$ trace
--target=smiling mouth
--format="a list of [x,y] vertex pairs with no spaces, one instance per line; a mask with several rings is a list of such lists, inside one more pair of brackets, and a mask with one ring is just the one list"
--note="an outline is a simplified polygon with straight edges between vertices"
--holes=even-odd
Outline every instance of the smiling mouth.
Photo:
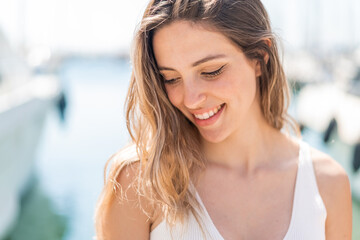
[[193,114],[196,119],[199,120],[206,120],[211,118],[217,114],[225,105],[225,103],[221,104],[220,106],[216,107],[213,109],[205,113],[201,114]]

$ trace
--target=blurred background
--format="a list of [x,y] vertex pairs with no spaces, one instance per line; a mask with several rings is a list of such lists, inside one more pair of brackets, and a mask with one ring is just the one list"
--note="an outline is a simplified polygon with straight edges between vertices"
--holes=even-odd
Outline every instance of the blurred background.
[[[0,240],[69,240],[92,239],[94,235],[93,219],[95,203],[103,185],[103,168],[107,159],[129,140],[125,125],[123,105],[131,71],[128,53],[134,29],[140,19],[147,0],[0,0]],[[282,41],[284,65],[292,90],[291,114],[301,123],[303,136],[311,145],[329,154],[341,164],[349,174],[353,195],[354,239],[360,239],[360,133],[360,13],[360,0],[263,0],[272,21],[273,28]]]

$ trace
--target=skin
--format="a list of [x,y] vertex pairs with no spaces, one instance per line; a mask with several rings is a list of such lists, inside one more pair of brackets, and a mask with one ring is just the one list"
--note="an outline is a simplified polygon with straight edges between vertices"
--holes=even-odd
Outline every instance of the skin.
[[[202,148],[208,161],[206,170],[200,175],[196,188],[214,224],[225,239],[266,239],[283,239],[288,229],[291,217],[299,148],[298,143],[267,124],[261,112],[256,80],[261,74],[258,63],[246,58],[242,51],[220,33],[208,30],[202,26],[183,21],[178,21],[163,27],[156,31],[152,42],[157,63],[166,82],[166,90],[170,101],[177,108],[199,129],[202,139]],[[340,165],[330,157],[312,148],[311,153],[319,191],[327,209],[326,232],[326,239],[351,239],[351,195],[348,177]],[[149,219],[134,204],[137,200],[135,189],[132,191],[133,201],[112,205],[109,223],[105,231],[109,234],[107,239],[127,239],[127,235],[134,239],[148,239],[150,231],[162,221],[163,216],[157,210],[154,218]],[[221,112],[211,124],[204,124],[196,119],[194,115],[206,112],[219,106],[224,106]],[[136,174],[135,173],[121,174],[118,180],[125,187]]]

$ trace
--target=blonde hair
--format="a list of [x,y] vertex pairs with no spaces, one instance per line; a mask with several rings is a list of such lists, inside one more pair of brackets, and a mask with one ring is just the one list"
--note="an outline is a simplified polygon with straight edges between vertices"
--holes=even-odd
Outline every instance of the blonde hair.
[[[108,178],[105,177],[105,186],[99,200],[96,215],[96,223],[97,233],[101,232],[103,217],[109,203],[116,198],[115,191],[121,189],[116,179],[123,168],[136,161],[140,163],[139,174],[134,182],[139,195],[144,196],[154,204],[158,204],[162,209],[168,223],[173,224],[178,220],[183,221],[189,212],[193,213],[198,220],[198,216],[195,210],[199,208],[199,204],[190,188],[192,182],[196,181],[197,173],[205,167],[204,158],[199,149],[200,137],[197,128],[177,109],[170,102],[167,96],[162,77],[157,67],[152,45],[152,39],[155,31],[164,26],[178,20],[184,20],[203,25],[226,36],[242,50],[248,59],[257,59],[261,66],[262,74],[258,79],[257,85],[259,89],[261,110],[266,120],[270,125],[279,130],[290,126],[298,135],[299,131],[295,122],[287,113],[288,106],[290,99],[288,86],[280,60],[275,36],[271,29],[268,15],[260,0],[151,0],[147,7],[133,41],[133,45],[131,55],[133,67],[126,102],[126,113],[127,127],[131,137],[135,154],[131,157],[124,157],[113,164]],[[267,62],[263,57],[266,53],[269,58]]]

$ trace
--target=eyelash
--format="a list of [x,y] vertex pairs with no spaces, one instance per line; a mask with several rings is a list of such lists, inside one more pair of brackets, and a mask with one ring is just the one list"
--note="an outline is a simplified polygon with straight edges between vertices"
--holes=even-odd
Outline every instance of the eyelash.
[[225,65],[222,66],[218,69],[212,72],[203,72],[202,75],[205,75],[211,78],[212,77],[214,77],[222,73],[223,69],[224,69]]
[[164,80],[165,85],[166,84],[173,84],[180,78],[172,78],[174,79]]
[[[206,77],[211,78],[215,77],[221,74],[222,73],[225,66],[224,64],[223,66],[222,66],[218,69],[212,72],[205,72],[201,73],[201,75],[205,75]],[[165,80],[164,83],[167,84],[172,84],[176,83],[176,81],[180,78],[172,78],[174,79]]]

